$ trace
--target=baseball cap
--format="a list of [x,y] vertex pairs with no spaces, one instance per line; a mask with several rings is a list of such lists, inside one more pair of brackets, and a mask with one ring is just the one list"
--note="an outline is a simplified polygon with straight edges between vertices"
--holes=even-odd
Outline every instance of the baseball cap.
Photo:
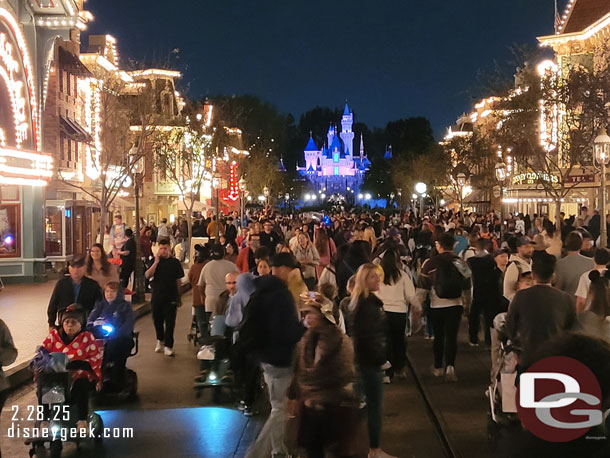
[[212,246],[210,250],[210,254],[211,258],[217,260],[222,259],[225,253],[224,247],[217,243]]
[[516,246],[518,247],[526,245],[531,244],[533,243],[531,239],[527,236],[522,236],[517,239],[517,241]]
[[74,267],[81,267],[85,265],[86,260],[85,256],[81,254],[76,254],[68,263],[68,265]]

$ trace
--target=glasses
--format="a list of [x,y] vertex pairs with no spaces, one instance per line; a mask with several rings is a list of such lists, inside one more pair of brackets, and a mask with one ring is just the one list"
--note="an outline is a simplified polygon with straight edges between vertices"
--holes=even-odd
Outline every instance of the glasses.
[[235,280],[234,282],[225,282],[225,284],[236,284]]

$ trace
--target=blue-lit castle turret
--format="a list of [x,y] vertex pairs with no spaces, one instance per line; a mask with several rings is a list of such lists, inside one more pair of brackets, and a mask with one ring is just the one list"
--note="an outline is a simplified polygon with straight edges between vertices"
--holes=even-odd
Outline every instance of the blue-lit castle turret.
[[366,172],[371,164],[365,153],[362,133],[360,137],[359,155],[354,155],[353,113],[346,102],[341,121],[341,127],[340,132],[336,126],[331,124],[327,133],[327,140],[319,149],[311,134],[304,151],[305,166],[297,166],[297,171],[311,183],[311,190],[315,192],[323,192],[328,195],[337,194],[344,195],[348,192],[358,193]]

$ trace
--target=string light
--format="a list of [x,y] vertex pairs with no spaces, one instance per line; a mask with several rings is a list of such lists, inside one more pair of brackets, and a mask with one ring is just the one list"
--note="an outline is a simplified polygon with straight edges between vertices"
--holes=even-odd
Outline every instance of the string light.
[[[7,22],[16,41],[23,65],[23,70],[27,87],[27,94],[29,99],[33,146],[34,150],[38,150],[39,146],[39,134],[38,113],[36,104],[35,79],[26,42],[19,26],[10,12],[4,8],[0,8],[0,18],[3,18]],[[3,63],[13,65],[12,61],[17,62],[12,55],[12,47],[4,44],[1,51]],[[14,112],[16,126],[17,128],[18,145],[27,138],[27,133],[17,118],[17,114]],[[23,81],[15,81],[11,78],[12,83],[9,89],[15,96],[22,91]],[[21,97],[22,100],[14,100],[20,110],[22,105],[24,111],[26,102],[25,97]],[[14,68],[7,68],[5,72],[8,78],[15,72]]]

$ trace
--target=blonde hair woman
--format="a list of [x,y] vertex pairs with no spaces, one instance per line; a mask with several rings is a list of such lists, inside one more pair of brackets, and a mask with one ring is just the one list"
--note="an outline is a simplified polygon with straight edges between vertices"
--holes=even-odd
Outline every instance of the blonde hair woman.
[[365,228],[362,236],[362,240],[364,240],[370,243],[372,250],[373,251],[374,251],[376,246],[377,240],[374,229],[370,226]]
[[380,444],[382,420],[382,388],[383,370],[388,368],[386,348],[386,330],[387,324],[382,301],[374,293],[379,290],[383,277],[383,270],[370,262],[361,266],[357,271],[349,309],[350,332],[354,342],[355,358],[359,369],[361,382],[367,404],[368,426],[370,451],[369,458],[393,458],[380,448]]

